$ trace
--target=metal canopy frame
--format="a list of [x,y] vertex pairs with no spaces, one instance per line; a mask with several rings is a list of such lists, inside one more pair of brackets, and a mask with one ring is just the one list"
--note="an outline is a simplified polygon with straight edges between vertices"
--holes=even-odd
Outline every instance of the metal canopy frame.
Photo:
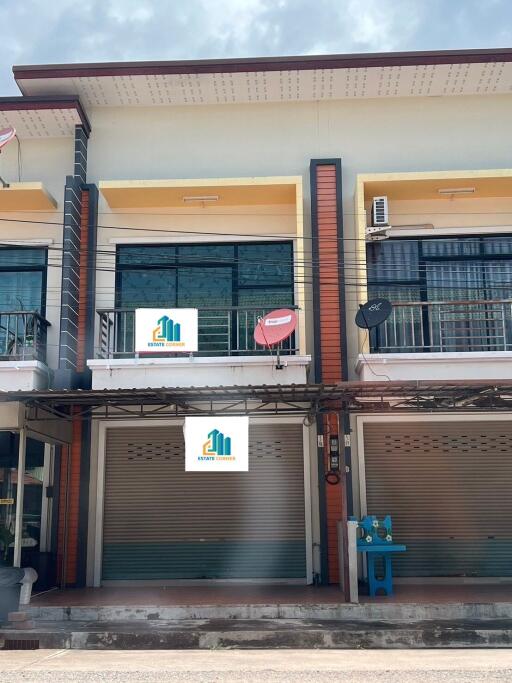
[[47,414],[39,419],[76,419],[162,418],[220,414],[261,416],[276,415],[302,415],[312,419],[319,413],[337,412],[342,409],[354,413],[390,412],[397,413],[426,412],[467,412],[512,411],[512,381],[457,381],[344,382],[332,385],[325,384],[238,386],[101,390],[66,390],[20,391],[0,394],[0,402],[19,401],[25,405],[29,419],[37,419],[43,410]]

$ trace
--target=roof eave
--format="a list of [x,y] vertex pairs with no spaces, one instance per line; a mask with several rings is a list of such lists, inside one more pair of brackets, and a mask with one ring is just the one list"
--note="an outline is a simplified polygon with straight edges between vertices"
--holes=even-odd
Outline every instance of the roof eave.
[[400,52],[299,56],[267,57],[232,59],[223,59],[129,62],[82,63],[70,64],[22,65],[13,66],[14,77],[21,90],[20,81],[34,79],[143,75],[228,73],[245,72],[356,68],[475,63],[512,62],[512,48],[492,49]]
[[57,109],[76,109],[87,136],[89,136],[91,131],[91,125],[86,113],[78,97],[62,96],[57,95],[49,97],[43,96],[23,96],[4,97],[0,97],[0,111],[21,111],[34,110]]

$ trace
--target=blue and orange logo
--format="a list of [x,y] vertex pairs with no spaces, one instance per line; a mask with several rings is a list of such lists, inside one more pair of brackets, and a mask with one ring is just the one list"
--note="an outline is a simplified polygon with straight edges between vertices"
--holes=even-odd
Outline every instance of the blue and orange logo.
[[219,430],[215,429],[208,433],[208,439],[203,445],[202,456],[199,456],[199,460],[206,460],[210,461],[215,460],[221,460],[223,461],[236,459],[231,452],[231,437],[223,435]]
[[181,324],[173,321],[172,319],[165,315],[157,321],[157,327],[153,329],[152,336],[152,341],[148,345],[153,347],[172,346],[182,346],[185,344],[181,340]]

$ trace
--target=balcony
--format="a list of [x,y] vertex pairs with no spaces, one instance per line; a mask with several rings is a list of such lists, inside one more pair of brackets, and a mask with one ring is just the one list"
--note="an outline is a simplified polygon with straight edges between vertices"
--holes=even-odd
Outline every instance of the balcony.
[[486,302],[476,301],[394,303],[391,317],[371,333],[370,353],[424,352],[451,352],[512,351],[512,300],[491,300]]
[[[198,318],[198,356],[230,356],[259,354],[264,355],[269,353],[266,349],[257,345],[254,340],[253,333],[259,319],[274,309],[272,308],[253,307],[249,308],[212,308],[200,308]],[[98,353],[98,358],[111,358],[134,357],[135,337],[135,309],[108,309],[97,311],[100,319]],[[284,355],[296,354],[297,350],[295,343],[295,334],[290,339],[283,341],[279,352]],[[158,356],[176,357],[184,354],[169,353],[171,354],[158,354]]]
[[50,323],[37,312],[19,311],[0,312],[0,386],[3,391],[16,390],[27,390],[45,388],[48,383],[48,369],[46,365],[47,339],[47,330]]
[[46,363],[47,331],[50,323],[37,312],[15,311],[11,312],[0,312],[0,360],[36,360]]
[[310,361],[310,356],[299,355],[298,332],[282,343],[279,349],[283,369],[276,369],[276,349],[270,351],[254,343],[253,332],[259,319],[276,307],[236,307],[226,308],[208,307],[199,309],[198,320],[198,352],[193,354],[176,353],[139,355],[135,353],[135,309],[103,309],[98,311],[99,324],[95,359],[88,362],[93,374],[93,388],[138,388],[170,386],[198,386],[301,383],[307,380],[306,372]]
[[512,377],[512,300],[502,300],[393,303],[392,313],[389,319],[371,331],[369,342],[370,357],[363,354],[359,356],[357,369],[362,379],[371,381],[388,379],[397,380],[432,379],[503,379]]

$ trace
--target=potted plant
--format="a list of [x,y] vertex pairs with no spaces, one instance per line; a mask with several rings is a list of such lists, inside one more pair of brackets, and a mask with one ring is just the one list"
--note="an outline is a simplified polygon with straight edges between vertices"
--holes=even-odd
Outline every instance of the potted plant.
[[9,548],[14,541],[15,537],[11,530],[4,523],[0,522],[0,565],[7,564]]
[[[20,330],[20,326],[17,321],[14,329],[7,329],[8,338],[7,345],[7,355],[23,359],[34,357],[35,335],[35,314],[32,312],[21,313],[21,320],[22,324]],[[18,300],[20,311],[24,310],[23,302]]]
[[35,338],[34,334],[35,320],[35,315],[32,313],[23,314],[23,325],[24,331],[19,348],[19,352],[22,358],[32,358],[34,354],[34,344]]

